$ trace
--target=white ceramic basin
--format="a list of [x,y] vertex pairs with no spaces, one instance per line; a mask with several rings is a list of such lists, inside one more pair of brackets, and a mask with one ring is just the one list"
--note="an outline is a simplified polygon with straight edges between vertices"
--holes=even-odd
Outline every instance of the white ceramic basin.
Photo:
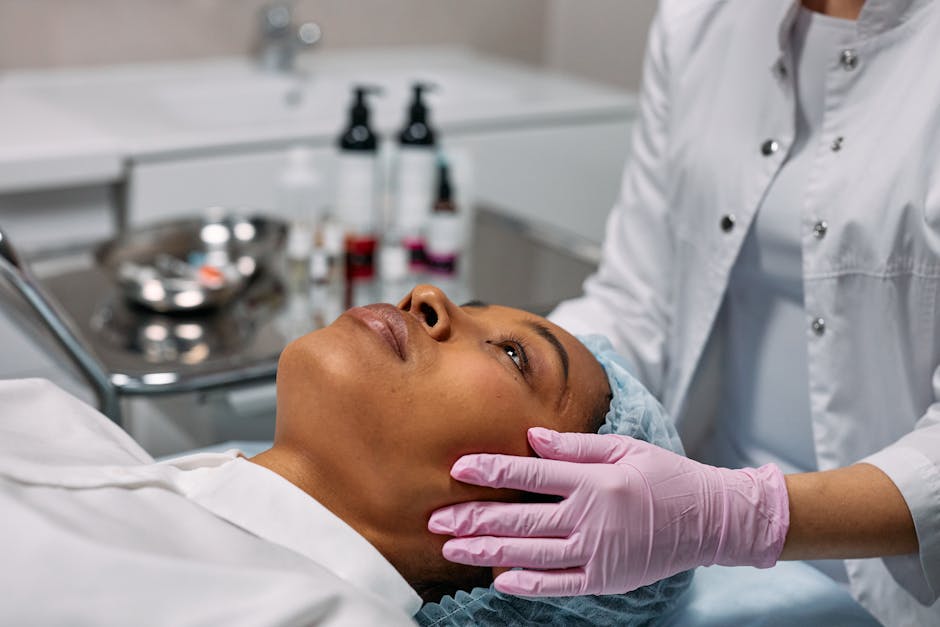
[[160,106],[173,117],[189,125],[204,126],[241,126],[261,124],[279,124],[299,122],[314,115],[317,109],[315,105],[310,84],[285,76],[254,73],[243,76],[234,76],[202,82],[162,85],[156,89],[155,97]]
[[411,99],[411,85],[418,80],[438,86],[426,98],[432,111],[442,107],[455,107],[459,109],[521,97],[522,93],[507,87],[497,88],[496,82],[458,72],[394,71],[380,69],[339,75],[321,74],[304,78],[253,72],[233,73],[203,81],[184,81],[154,87],[155,100],[171,117],[189,126],[212,127],[238,127],[260,125],[302,124],[306,121],[342,118],[348,109],[353,87],[357,85],[377,86],[381,92],[372,103],[376,111],[394,112],[395,119],[402,118]]
[[[340,132],[347,118],[353,85],[377,85],[384,93],[371,99],[373,127],[382,135],[394,134],[405,122],[412,83],[419,81],[437,84],[439,89],[427,95],[432,124],[442,129],[484,121],[491,127],[494,121],[550,120],[562,115],[599,111],[604,115],[627,106],[622,93],[556,76],[538,74],[461,51],[442,49],[384,49],[301,55],[298,75],[264,74],[251,59],[234,58],[151,65],[134,65],[55,72],[24,73],[12,80],[8,74],[2,83],[33,98],[67,110],[70,116],[120,146],[125,156],[141,158],[207,149],[217,150],[256,142],[283,143],[298,137],[330,139]],[[112,160],[120,166],[120,154]]]

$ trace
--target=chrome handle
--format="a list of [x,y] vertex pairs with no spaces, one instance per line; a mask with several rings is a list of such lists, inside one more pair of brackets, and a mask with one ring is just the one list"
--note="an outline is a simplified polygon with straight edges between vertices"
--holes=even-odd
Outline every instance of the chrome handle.
[[274,36],[283,36],[286,32],[292,21],[292,10],[291,5],[284,3],[274,3],[266,6],[261,9],[262,30],[265,37]]
[[271,71],[290,72],[294,67],[295,56],[300,50],[312,47],[322,39],[322,28],[316,22],[306,22],[294,29],[292,3],[288,2],[276,2],[265,6],[260,10],[261,32],[261,39],[259,51],[259,61],[264,69]]
[[112,384],[105,368],[94,356],[68,322],[66,316],[60,313],[53,301],[46,296],[43,290],[13,246],[8,236],[0,228],[0,274],[4,275],[17,291],[26,301],[77,367],[85,376],[98,397],[99,410],[120,426],[122,419],[120,405],[116,389]]
[[306,22],[301,24],[297,32],[297,41],[299,46],[304,47],[311,47],[319,42],[322,37],[322,30],[318,23],[312,22]]

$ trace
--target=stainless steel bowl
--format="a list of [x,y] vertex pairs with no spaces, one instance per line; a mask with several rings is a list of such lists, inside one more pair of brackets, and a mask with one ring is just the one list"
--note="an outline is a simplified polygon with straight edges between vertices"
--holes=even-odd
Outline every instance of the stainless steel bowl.
[[109,273],[127,299],[152,310],[162,313],[199,310],[224,305],[240,294],[258,272],[274,271],[286,237],[287,228],[284,222],[265,217],[242,217],[231,213],[220,216],[177,220],[132,230],[97,248],[95,255],[97,263]]

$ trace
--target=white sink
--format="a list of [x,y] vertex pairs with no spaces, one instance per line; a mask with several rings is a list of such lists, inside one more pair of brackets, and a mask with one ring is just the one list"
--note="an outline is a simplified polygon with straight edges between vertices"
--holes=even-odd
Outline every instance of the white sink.
[[289,77],[263,74],[254,74],[196,83],[183,83],[159,86],[156,90],[155,99],[171,116],[189,125],[238,126],[275,123],[280,124],[298,122],[310,117],[317,111],[310,84]]
[[[620,115],[629,105],[623,93],[557,76],[543,74],[462,51],[443,49],[402,50],[385,49],[302,55],[299,75],[264,74],[249,58],[230,58],[152,65],[133,65],[3,75],[0,85],[61,109],[113,143],[116,163],[123,159],[150,159],[209,150],[243,150],[247,144],[281,144],[301,138],[332,141],[346,123],[353,85],[362,84],[378,86],[383,93],[371,98],[373,127],[381,134],[390,135],[400,129],[406,117],[413,82],[435,83],[439,88],[427,96],[432,123],[443,132],[464,125],[464,129],[484,121],[489,128],[495,123],[557,119],[559,115],[583,115],[589,111]],[[30,121],[20,116],[7,126],[28,128]]]
[[427,102],[433,111],[441,107],[459,109],[521,98],[522,91],[507,87],[497,88],[492,81],[459,72],[393,71],[379,69],[339,75],[319,74],[312,77],[297,77],[267,74],[251,71],[212,78],[205,81],[181,81],[154,87],[155,102],[171,117],[188,126],[209,127],[239,127],[261,125],[302,124],[306,121],[339,119],[346,116],[353,88],[357,85],[376,86],[380,92],[371,103],[379,118],[384,120],[391,116],[399,123],[403,120],[407,105],[411,100],[411,85],[418,80],[437,86],[427,95]]

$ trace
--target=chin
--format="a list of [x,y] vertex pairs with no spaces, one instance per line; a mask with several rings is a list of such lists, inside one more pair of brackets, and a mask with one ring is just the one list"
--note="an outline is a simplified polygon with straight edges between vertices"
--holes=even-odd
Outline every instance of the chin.
[[350,428],[360,425],[364,417],[374,417],[387,412],[392,393],[391,388],[401,385],[391,374],[389,365],[376,356],[376,349],[368,340],[360,337],[352,330],[334,325],[308,334],[292,342],[283,350],[278,364],[277,379],[277,391],[279,414],[316,416],[318,421],[326,420],[335,427],[342,422]]

